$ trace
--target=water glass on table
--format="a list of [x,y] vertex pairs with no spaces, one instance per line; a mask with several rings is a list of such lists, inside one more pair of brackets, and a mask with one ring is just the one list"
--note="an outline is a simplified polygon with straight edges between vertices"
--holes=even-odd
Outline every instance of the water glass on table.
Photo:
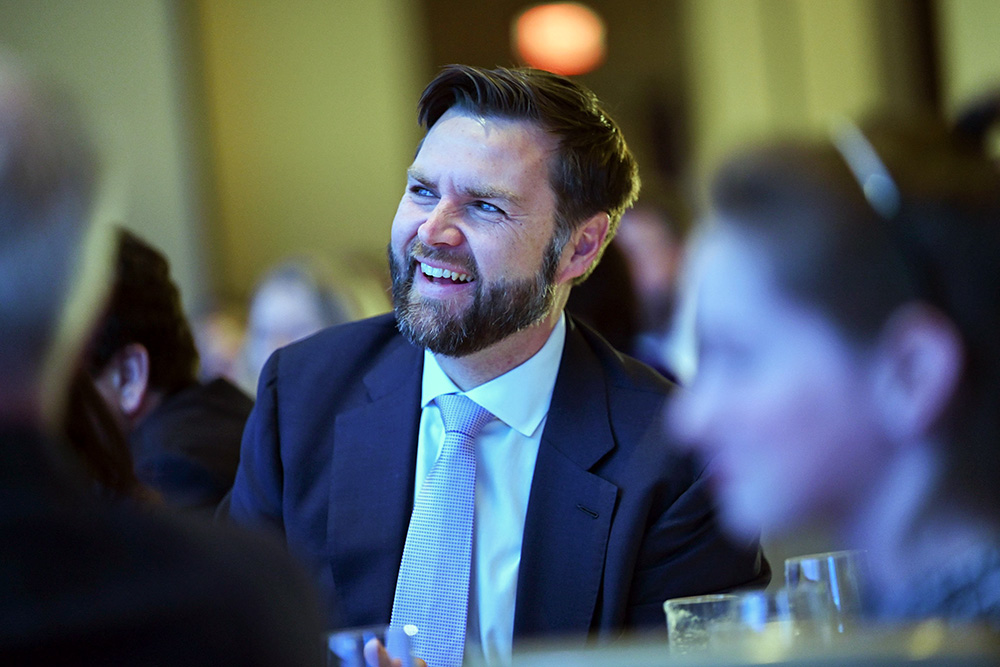
[[839,633],[848,632],[863,609],[863,593],[862,588],[864,564],[864,553],[859,551],[836,551],[792,557],[785,560],[785,585],[791,590],[803,585],[821,584],[826,587],[836,628]]
[[668,633],[669,650],[673,654],[685,654],[703,652],[713,645],[712,634],[725,624],[737,619],[739,596],[731,594],[720,594],[677,598],[664,602]]
[[826,588],[821,584],[805,584],[792,589],[786,587],[776,591],[751,591],[740,594],[736,614],[715,630],[713,637],[716,648],[725,648],[728,653],[746,656],[754,662],[768,662],[782,659],[787,654],[829,646],[835,631],[834,619],[829,603]]

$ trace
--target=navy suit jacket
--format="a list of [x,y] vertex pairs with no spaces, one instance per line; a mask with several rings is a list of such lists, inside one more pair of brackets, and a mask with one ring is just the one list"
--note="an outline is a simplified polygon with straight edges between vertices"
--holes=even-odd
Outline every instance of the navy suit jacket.
[[[538,635],[613,636],[628,628],[665,626],[662,603],[667,598],[723,591],[745,585],[766,585],[770,572],[756,542],[736,545],[722,537],[697,468],[658,437],[664,403],[672,385],[648,367],[615,351],[595,333],[569,318],[564,352],[535,467],[524,530],[514,621],[515,640]],[[388,622],[413,499],[423,353],[398,334],[392,314],[330,329],[276,352],[263,369],[257,400],[246,429],[229,513],[239,523],[270,524],[283,532],[290,549],[312,567],[324,590],[337,626],[354,626]]]

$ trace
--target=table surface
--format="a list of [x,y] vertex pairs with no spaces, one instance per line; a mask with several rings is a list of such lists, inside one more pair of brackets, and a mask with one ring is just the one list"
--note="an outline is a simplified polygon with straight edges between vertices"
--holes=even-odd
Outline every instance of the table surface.
[[832,665],[909,665],[971,667],[982,665],[1000,665],[1000,634],[983,628],[971,627],[953,628],[938,622],[927,622],[893,629],[856,630],[825,645],[804,645],[748,644],[717,651],[692,655],[671,655],[664,635],[625,638],[614,643],[586,648],[559,642],[546,642],[521,647],[514,654],[513,665],[520,667],[680,667],[686,666],[716,667],[766,664],[809,667]]

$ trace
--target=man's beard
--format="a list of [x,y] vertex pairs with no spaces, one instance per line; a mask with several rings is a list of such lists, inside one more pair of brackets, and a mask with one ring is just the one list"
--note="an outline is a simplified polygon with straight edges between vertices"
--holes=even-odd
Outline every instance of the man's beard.
[[[536,324],[549,314],[555,297],[554,281],[563,245],[555,235],[545,252],[541,269],[535,277],[516,281],[506,280],[484,285],[473,257],[457,257],[450,253],[428,247],[416,239],[408,248],[404,265],[395,255],[390,244],[388,252],[392,281],[393,304],[399,330],[411,343],[445,356],[460,357],[480,351],[516,333]],[[475,277],[475,291],[472,304],[456,313],[450,303],[422,298],[413,291],[414,272],[421,270],[413,258],[414,253],[426,260],[442,259],[462,268],[462,272]]]

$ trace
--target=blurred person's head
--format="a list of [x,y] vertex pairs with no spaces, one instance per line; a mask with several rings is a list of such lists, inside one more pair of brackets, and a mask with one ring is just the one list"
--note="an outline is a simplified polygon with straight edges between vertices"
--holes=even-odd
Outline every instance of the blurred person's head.
[[191,320],[192,332],[199,355],[199,378],[204,381],[210,381],[218,377],[234,377],[235,366],[242,347],[246,326],[244,314],[234,304],[220,307],[212,306],[203,310]]
[[315,257],[305,256],[283,262],[268,272],[258,284],[251,299],[242,353],[242,362],[246,368],[240,370],[248,375],[245,381],[240,380],[247,390],[252,391],[263,365],[275,350],[312,334],[324,328],[348,321],[353,318],[352,310],[325,264]]
[[566,309],[579,319],[593,327],[616,349],[634,355],[635,338],[640,329],[640,318],[632,280],[622,251],[613,243],[607,247],[599,265],[595,268],[587,280],[573,289],[567,302]]
[[93,482],[97,495],[115,499],[130,499],[152,501],[157,499],[156,493],[142,484],[136,476],[128,443],[117,420],[102,397],[89,374],[82,367],[74,374],[69,390],[69,396],[63,427],[65,438],[77,455],[85,471]]
[[693,263],[698,302],[699,369],[694,381],[672,406],[671,421],[681,439],[712,458],[710,471],[728,528],[751,534],[762,526],[781,533],[808,519],[821,519],[842,530],[861,520],[877,494],[891,494],[917,502],[921,493],[937,493],[964,508],[998,508],[995,479],[1000,470],[1000,340],[1000,177],[978,144],[930,120],[870,125],[863,133],[845,129],[837,143],[776,144],[741,153],[723,166],[713,183],[711,224],[700,239]]
[[90,350],[89,367],[98,389],[127,431],[133,428],[166,397],[197,382],[198,355],[177,287],[170,275],[169,263],[163,254],[128,230],[120,229],[111,299]]
[[96,277],[81,273],[87,263],[82,261],[85,251],[93,250],[90,218],[95,179],[95,159],[74,108],[58,91],[46,87],[27,74],[23,66],[4,54],[0,54],[0,342],[0,422],[55,426],[64,403],[70,370],[78,361],[85,335],[99,306],[96,302],[104,287]]
[[662,205],[646,203],[645,198],[625,212],[613,243],[620,248],[626,260],[642,315],[641,325],[645,330],[662,332],[669,328],[673,312],[679,273],[682,261],[687,223],[684,212],[670,210]]

